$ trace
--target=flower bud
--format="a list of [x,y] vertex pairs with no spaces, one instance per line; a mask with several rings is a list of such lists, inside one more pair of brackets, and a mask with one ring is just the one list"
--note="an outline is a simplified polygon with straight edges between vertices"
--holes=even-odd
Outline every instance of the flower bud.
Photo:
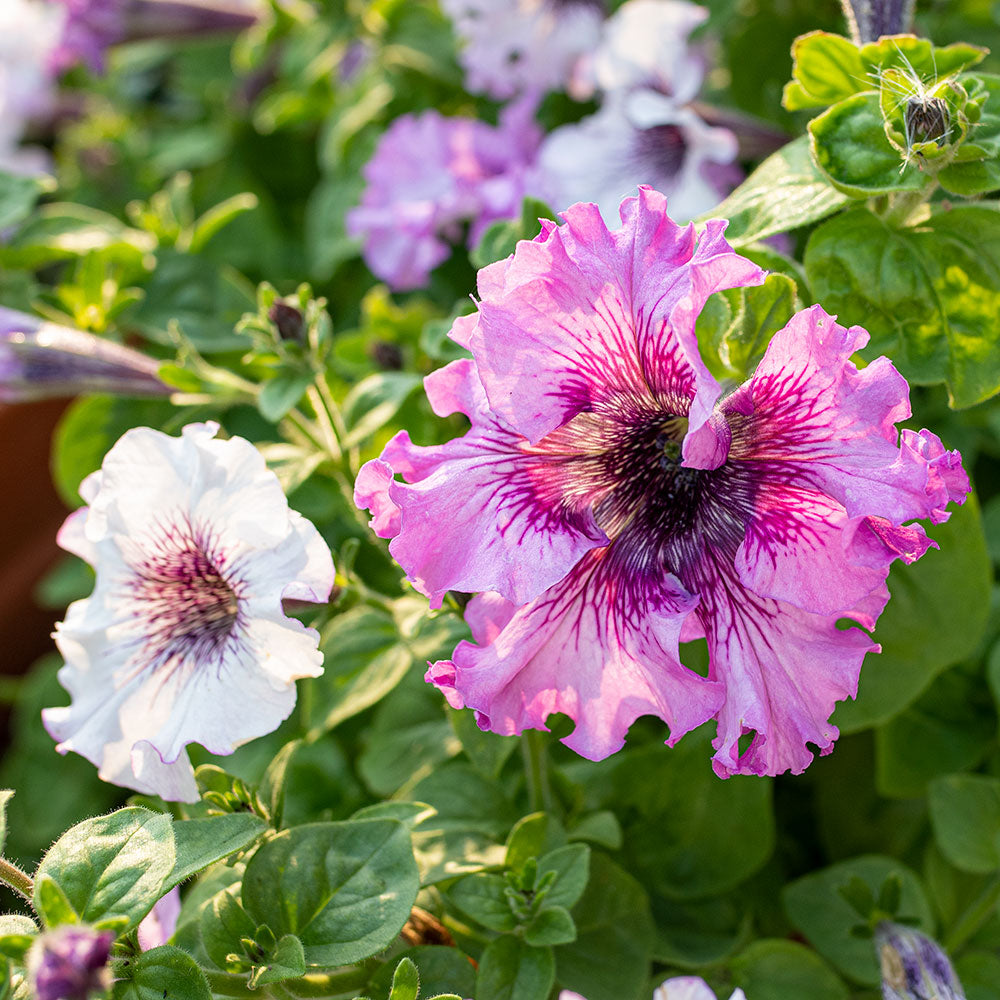
[[116,936],[112,931],[97,931],[85,926],[66,925],[41,935],[30,948],[27,957],[27,976],[32,996],[37,1000],[87,1000],[93,991],[104,991],[110,987],[112,979],[108,961],[110,950]]
[[144,396],[168,396],[172,391],[157,375],[159,363],[146,355],[91,334],[46,321],[0,306],[0,402],[16,402],[62,396],[71,396],[86,392],[106,392],[121,395]]
[[965,994],[945,952],[933,939],[911,928],[885,920],[877,926],[874,938],[881,969],[883,1000],[965,1000]]

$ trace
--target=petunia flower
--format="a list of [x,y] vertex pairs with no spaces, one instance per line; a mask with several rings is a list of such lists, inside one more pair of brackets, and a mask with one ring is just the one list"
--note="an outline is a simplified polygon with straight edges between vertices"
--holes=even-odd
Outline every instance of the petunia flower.
[[159,899],[147,915],[142,919],[137,928],[137,939],[142,950],[147,951],[167,943],[175,932],[181,909],[180,890],[175,885],[171,890]]
[[466,86],[469,91],[504,99],[520,94],[566,88],[579,59],[597,47],[605,11],[602,0],[442,0],[442,9],[452,20],[459,39],[459,58],[466,74]]
[[331,553],[312,524],[289,507],[280,485],[254,446],[242,438],[215,440],[218,424],[189,424],[178,439],[148,428],[130,429],[109,451],[100,470],[85,478],[79,490],[87,505],[70,515],[57,537],[60,545],[93,565],[97,578],[92,596],[73,603],[54,635],[65,662],[58,679],[73,697],[71,706],[43,710],[43,720],[60,753],[75,751],[97,764],[102,779],[172,800],[196,801],[197,790],[185,747],[194,741],[216,754],[229,754],[238,746],[276,728],[295,706],[295,680],[323,672],[317,633],[283,614],[282,600],[327,601],[333,582]]
[[[653,991],[653,1000],[716,1000],[716,995],[706,983],[700,977],[685,976],[668,979]],[[747,1000],[742,989],[737,989],[730,995],[729,1000]]]
[[90,392],[100,392],[139,396],[169,396],[173,390],[158,377],[159,363],[146,355],[89,333],[43,320],[27,314],[0,306],[0,402],[18,402]]
[[103,992],[111,988],[112,974],[108,962],[111,948],[116,936],[113,931],[98,931],[86,926],[65,925],[39,935],[26,955],[26,972],[31,996],[38,1000],[88,1000],[96,990]]
[[623,196],[643,183],[666,193],[675,219],[686,221],[713,208],[739,180],[739,171],[732,165],[738,151],[737,139],[729,129],[707,125],[693,110],[650,88],[633,90],[608,100],[600,110],[576,123],[561,126],[547,136],[540,147],[538,163],[538,189],[553,205],[569,205],[581,200],[597,203],[606,222],[613,225]]
[[[431,406],[440,415],[461,411],[472,423],[466,435],[439,447],[417,447],[403,430],[359,474],[355,496],[411,581],[437,607],[448,590],[476,593],[465,613],[475,642],[460,642],[451,659],[433,664],[427,674],[454,706],[475,708],[480,726],[506,735],[544,726],[549,713],[565,713],[577,726],[563,742],[585,757],[598,760],[622,747],[628,727],[639,715],[656,714],[670,726],[669,744],[708,719],[717,719],[714,766],[718,774],[802,772],[813,756],[808,744],[827,754],[838,733],[828,720],[836,701],[855,695],[862,658],[880,647],[852,622],[871,630],[889,597],[885,582],[891,561],[914,561],[932,544],[913,518],[945,519],[947,502],[964,500],[969,482],[957,458],[929,431],[898,433],[894,425],[910,415],[907,384],[885,357],[858,371],[849,358],[869,340],[865,330],[840,326],[818,306],[800,312],[774,337],[752,378],[725,398],[698,353],[694,321],[712,291],[760,282],[764,274],[725,243],[723,221],[681,229],[667,215],[664,195],[644,188],[621,205],[621,228],[609,232],[594,204],[578,204],[507,258],[479,272],[479,313],[457,320],[451,336],[473,352],[424,380]],[[711,659],[707,677],[682,665],[678,643],[705,637]]]
[[507,106],[497,127],[473,119],[444,117],[434,110],[398,118],[383,135],[374,156],[363,171],[367,184],[361,204],[347,213],[347,233],[364,239],[363,256],[371,271],[397,291],[423,286],[431,270],[447,258],[468,223],[468,246],[474,247],[491,221],[516,216],[529,185],[530,170],[541,134],[532,117],[532,103],[521,101]]

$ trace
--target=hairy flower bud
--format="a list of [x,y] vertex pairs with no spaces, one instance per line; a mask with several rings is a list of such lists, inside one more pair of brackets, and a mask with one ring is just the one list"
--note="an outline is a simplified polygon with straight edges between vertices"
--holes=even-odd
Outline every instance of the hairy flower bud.
[[936,1000],[965,1000],[965,994],[945,952],[934,940],[915,930],[896,923],[886,921],[879,924],[875,932],[875,943],[881,968],[883,1000],[922,1000],[927,997]]
[[27,973],[32,995],[37,1000],[87,1000],[92,991],[109,989],[111,983],[111,971],[107,964],[111,947],[116,935],[111,931],[98,931],[82,926],[63,926],[40,936],[29,950],[27,958]]

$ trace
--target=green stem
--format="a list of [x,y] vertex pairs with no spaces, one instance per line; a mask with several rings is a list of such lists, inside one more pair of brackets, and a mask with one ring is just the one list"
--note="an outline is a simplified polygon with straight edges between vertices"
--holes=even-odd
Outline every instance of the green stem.
[[268,984],[261,989],[252,992],[248,987],[248,975],[230,974],[204,969],[212,993],[219,996],[243,998],[260,998],[262,994],[281,998],[304,997],[326,998],[344,995],[353,996],[366,985],[371,976],[371,969],[363,966],[346,968],[329,973],[312,972],[302,977],[279,984]]
[[544,733],[538,730],[528,729],[522,733],[521,742],[530,807],[534,811],[550,811],[553,803],[548,766],[548,759]]
[[1000,876],[990,883],[964,913],[944,941],[944,948],[949,954],[953,954],[966,943],[992,913],[1000,900]]
[[23,685],[23,677],[15,676],[0,676],[0,704],[11,705],[16,702]]
[[306,394],[316,416],[317,422],[322,434],[326,450],[337,463],[342,463],[343,455],[338,436],[329,412],[322,397],[315,384],[306,389]]
[[903,227],[919,208],[926,204],[937,186],[937,181],[935,180],[918,191],[907,191],[895,192],[890,196],[888,208],[882,213],[882,218],[887,224],[897,227]]
[[30,903],[32,902],[34,883],[30,876],[4,858],[0,857],[0,880],[10,888],[22,896]]

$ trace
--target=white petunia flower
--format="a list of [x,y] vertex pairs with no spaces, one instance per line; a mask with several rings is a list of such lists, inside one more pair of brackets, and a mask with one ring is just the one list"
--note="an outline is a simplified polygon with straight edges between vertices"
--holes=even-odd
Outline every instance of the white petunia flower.
[[84,479],[79,491],[88,505],[71,514],[58,535],[59,545],[95,566],[97,580],[91,597],[73,603],[54,635],[65,662],[58,679],[73,697],[71,706],[43,710],[43,721],[62,753],[73,750],[97,764],[102,779],[172,800],[194,801],[199,797],[185,746],[197,742],[214,754],[228,754],[241,744],[275,729],[295,707],[295,680],[323,672],[316,631],[283,614],[282,599],[326,602],[334,580],[330,551],[313,525],[289,507],[278,481],[252,443],[240,438],[216,440],[217,423],[186,426],[179,439],[145,427],[129,430],[108,452],[101,469]]
[[608,225],[616,225],[620,201],[638,186],[646,184],[666,194],[672,218],[684,222],[714,207],[727,191],[726,171],[737,155],[737,139],[728,129],[708,126],[694,111],[653,90],[639,89],[607,102],[598,112],[576,123],[557,128],[543,141],[538,159],[543,194],[558,211],[576,202],[595,202]]
[[[653,993],[653,1000],[716,1000],[716,995],[700,977],[685,976],[670,979],[661,984]],[[728,1000],[747,1000],[742,989],[736,989]]]

